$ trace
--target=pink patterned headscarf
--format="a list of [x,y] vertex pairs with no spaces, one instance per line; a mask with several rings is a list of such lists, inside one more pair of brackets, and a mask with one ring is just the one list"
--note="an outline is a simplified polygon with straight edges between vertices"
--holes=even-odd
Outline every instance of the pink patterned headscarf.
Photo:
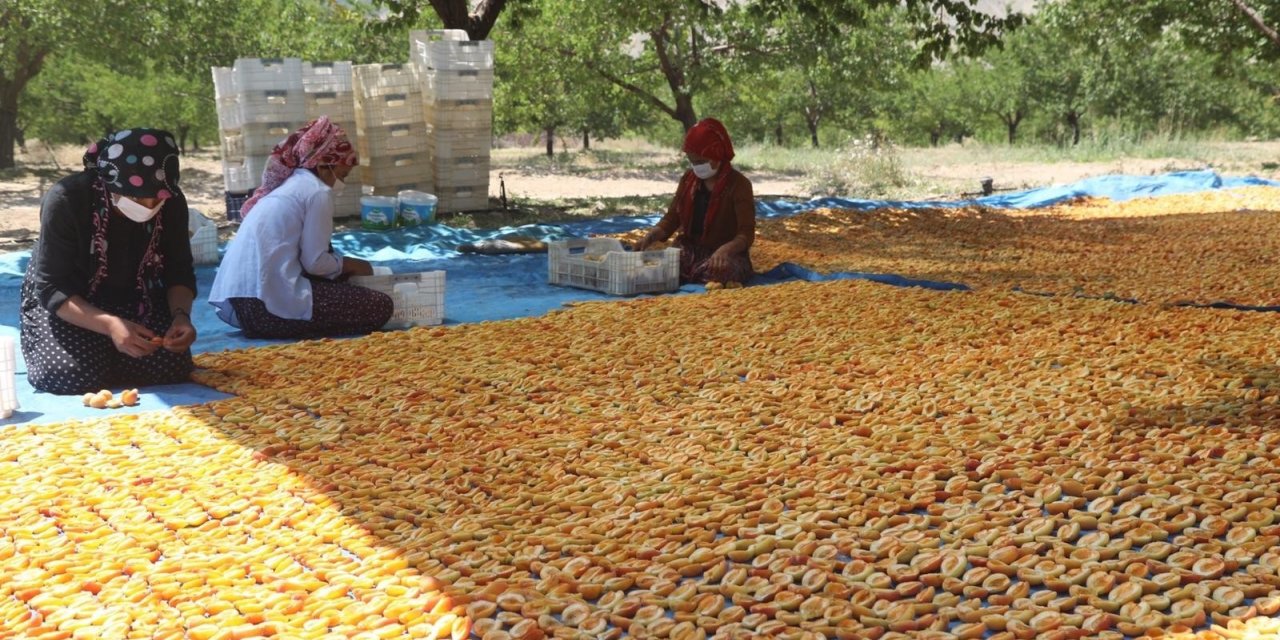
[[329,120],[328,116],[322,116],[292,133],[283,141],[275,146],[263,172],[262,183],[240,209],[242,219],[247,215],[257,202],[284,183],[298,168],[313,169],[317,167],[338,165],[353,166],[358,164],[357,153],[342,128]]

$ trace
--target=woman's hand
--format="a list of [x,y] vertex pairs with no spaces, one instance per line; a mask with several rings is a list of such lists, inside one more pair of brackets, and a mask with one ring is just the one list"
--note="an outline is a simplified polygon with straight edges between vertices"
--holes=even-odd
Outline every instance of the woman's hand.
[[188,350],[197,337],[197,332],[190,320],[189,315],[182,313],[174,314],[173,321],[163,339],[163,347],[174,353],[182,353]]
[[112,317],[110,321],[109,335],[118,351],[132,357],[139,358],[149,356],[159,348],[161,341],[151,330],[144,326],[118,317]]
[[373,269],[371,263],[362,259],[347,257],[343,256],[343,260],[341,278],[344,280],[351,276],[369,276],[373,275]]
[[644,251],[649,247],[660,241],[657,237],[658,231],[655,229],[649,232],[639,241],[634,246],[634,251]]
[[710,270],[721,271],[719,270],[727,269],[730,263],[729,254],[725,249],[727,248],[723,246],[719,249],[717,249],[707,261],[707,268]]

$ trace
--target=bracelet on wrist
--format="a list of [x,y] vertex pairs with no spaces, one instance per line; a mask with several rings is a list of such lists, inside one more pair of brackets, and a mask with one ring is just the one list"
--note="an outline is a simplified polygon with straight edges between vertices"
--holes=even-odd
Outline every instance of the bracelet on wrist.
[[180,314],[185,316],[190,320],[190,312],[184,309],[177,308],[179,309],[170,309],[171,315],[176,316]]

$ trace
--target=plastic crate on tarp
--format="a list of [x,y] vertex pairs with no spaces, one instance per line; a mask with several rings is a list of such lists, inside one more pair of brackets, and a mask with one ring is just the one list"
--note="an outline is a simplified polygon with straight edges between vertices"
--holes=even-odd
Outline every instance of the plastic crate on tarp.
[[194,264],[198,265],[217,264],[219,260],[218,247],[218,233],[216,224],[194,208],[189,208],[189,231],[192,255]]
[[398,329],[416,326],[437,325],[442,324],[444,317],[445,270],[413,273],[350,277],[349,283],[379,291],[391,297],[393,301],[393,316],[383,328]]
[[619,240],[610,238],[575,239],[548,242],[548,275],[550,284],[588,289],[614,295],[669,292],[679,288],[680,249],[676,248],[638,252],[626,251]]

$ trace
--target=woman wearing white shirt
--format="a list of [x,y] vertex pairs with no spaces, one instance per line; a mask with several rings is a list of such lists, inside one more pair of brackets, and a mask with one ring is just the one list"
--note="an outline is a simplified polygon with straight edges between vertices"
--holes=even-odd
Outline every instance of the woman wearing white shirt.
[[344,180],[359,160],[344,131],[324,116],[297,130],[275,147],[264,171],[263,183],[241,209],[242,223],[228,247],[215,278],[209,300],[222,320],[241,329],[248,338],[312,338],[369,333],[384,325],[392,316],[392,298],[380,292],[336,281],[352,275],[372,275],[369,262],[336,254],[329,245],[333,228],[334,196],[344,188]]

